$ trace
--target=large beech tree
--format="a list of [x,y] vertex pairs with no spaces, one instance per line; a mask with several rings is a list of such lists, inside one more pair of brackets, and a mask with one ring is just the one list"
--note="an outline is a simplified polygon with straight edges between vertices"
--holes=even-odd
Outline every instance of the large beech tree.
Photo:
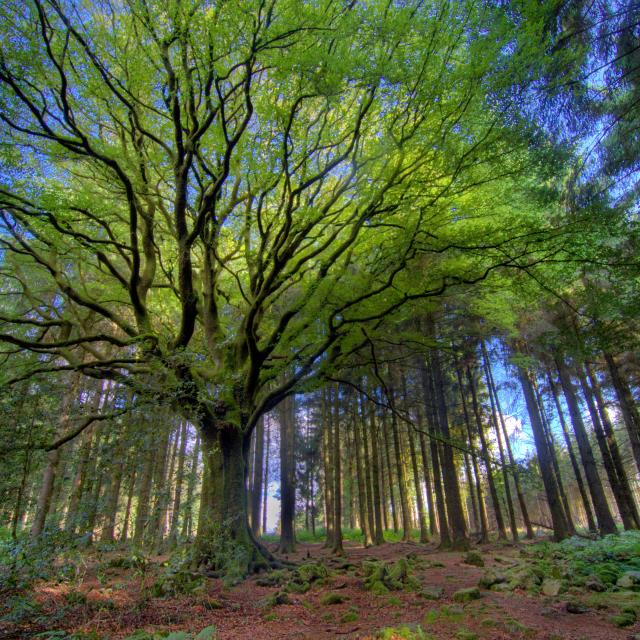
[[7,383],[42,373],[75,370],[96,378],[107,378],[171,405],[199,426],[205,465],[198,534],[200,555],[211,564],[224,564],[218,549],[222,537],[240,548],[242,572],[271,559],[247,528],[246,461],[251,433],[259,418],[308,380],[336,367],[370,339],[365,330],[411,301],[439,295],[451,286],[484,280],[495,268],[528,265],[559,249],[539,242],[551,226],[538,215],[509,215],[509,198],[491,201],[485,185],[501,181],[502,195],[515,192],[513,177],[534,170],[531,148],[538,141],[518,120],[513,99],[520,85],[508,86],[510,58],[519,45],[508,14],[479,2],[366,2],[249,0],[215,3],[204,0],[109,0],[87,3],[64,0],[5,2],[1,10],[0,97],[2,104],[0,215],[4,284],[2,339],[12,348],[29,349],[39,356]]

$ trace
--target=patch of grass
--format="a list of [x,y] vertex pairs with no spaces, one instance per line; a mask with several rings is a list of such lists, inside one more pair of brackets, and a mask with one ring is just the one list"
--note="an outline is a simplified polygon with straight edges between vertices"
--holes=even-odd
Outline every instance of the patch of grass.
[[464,617],[464,611],[460,605],[445,605],[438,608],[428,611],[423,620],[425,625],[434,625],[444,623],[457,623],[462,621]]
[[334,605],[343,603],[349,600],[349,597],[335,592],[329,592],[320,597],[320,603],[325,606],[330,605]]
[[352,623],[357,621],[359,617],[358,612],[354,610],[351,610],[343,615],[340,620],[341,623]]
[[158,633],[149,632],[142,630],[136,631],[124,640],[216,640],[217,636],[216,628],[213,625],[205,628],[196,634],[194,634],[182,631],[173,632],[168,634],[160,632]]
[[380,640],[434,640],[434,635],[427,633],[418,625],[401,625],[396,627],[388,627],[381,629],[378,633],[377,638]]

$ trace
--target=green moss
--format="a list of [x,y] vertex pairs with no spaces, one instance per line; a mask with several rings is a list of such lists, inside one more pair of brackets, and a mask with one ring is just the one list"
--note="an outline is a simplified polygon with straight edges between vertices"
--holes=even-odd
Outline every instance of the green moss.
[[341,623],[351,623],[357,621],[359,616],[357,612],[355,611],[350,611],[346,613],[341,617]]
[[276,613],[272,612],[268,613],[263,616],[263,620],[267,622],[276,621],[278,620],[278,617]]
[[637,618],[635,611],[631,610],[626,610],[618,614],[610,617],[609,620],[616,626],[622,628],[633,625],[636,622]]
[[320,602],[323,605],[334,605],[343,603],[349,600],[349,597],[335,592],[328,592],[321,597]]
[[489,628],[494,628],[500,625],[499,624],[496,620],[495,620],[491,618],[486,618],[480,621],[480,623],[482,627]]
[[396,627],[388,627],[381,630],[378,635],[379,640],[432,640],[433,636],[424,632],[422,628],[418,625],[403,625]]
[[323,564],[317,563],[305,563],[298,567],[295,572],[297,578],[299,582],[305,583],[305,582],[309,583],[327,578],[329,574],[328,569]]
[[457,591],[453,594],[453,598],[454,602],[464,603],[481,598],[481,594],[478,587],[473,587],[469,588],[463,589]]
[[444,605],[442,607],[428,611],[423,620],[425,625],[435,625],[444,622],[459,622],[463,620],[464,616],[464,612],[463,608],[457,605]]
[[393,563],[388,563],[373,561],[365,561],[362,566],[365,578],[364,585],[366,589],[378,595],[386,594],[388,591],[409,590],[415,591],[420,588],[420,584],[411,574],[411,570],[409,562],[404,557]]
[[458,640],[477,640],[478,637],[476,633],[466,629],[461,629],[456,632],[455,637]]
[[480,567],[484,567],[485,565],[484,559],[482,555],[477,551],[469,551],[464,558],[463,562],[470,565]]

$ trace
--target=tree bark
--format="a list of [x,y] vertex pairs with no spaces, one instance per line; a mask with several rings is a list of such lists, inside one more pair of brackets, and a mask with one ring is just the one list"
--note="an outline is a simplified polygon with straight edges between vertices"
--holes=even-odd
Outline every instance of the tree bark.
[[255,434],[255,443],[254,456],[253,475],[251,497],[251,525],[254,536],[259,536],[261,527],[261,519],[260,514],[262,502],[263,480],[264,448],[264,419],[262,416],[256,425]]
[[482,342],[483,353],[486,361],[490,388],[496,403],[496,407],[506,446],[515,486],[518,500],[526,531],[526,539],[533,539],[534,534],[523,492],[521,486],[518,469],[513,453],[508,433],[502,411],[498,391],[493,376],[490,359],[487,352],[484,342]]
[[640,472],[640,412],[639,412],[630,389],[620,372],[619,368],[612,354],[605,352],[604,354],[611,379],[623,417],[627,430],[638,472]]
[[550,371],[547,371],[547,375],[551,392],[553,396],[556,409],[562,429],[564,438],[576,480],[578,488],[585,511],[588,527],[590,531],[597,531],[595,519],[592,508],[590,499],[586,490],[579,465],[574,452],[569,432],[559,399],[559,395],[557,385]]
[[592,390],[596,401],[601,421],[620,485],[625,495],[636,528],[640,528],[640,516],[629,481],[627,472],[622,459],[611,421],[607,412],[601,388],[597,377],[590,364],[586,363],[585,370],[590,381]]
[[561,383],[576,437],[579,451],[592,500],[600,534],[616,533],[617,529],[607,502],[583,421],[575,391],[566,366],[562,357],[555,357]]
[[442,465],[444,489],[452,549],[457,550],[467,549],[469,545],[458,480],[458,476],[453,453],[452,440],[449,428],[444,381],[440,359],[440,355],[438,349],[431,349],[431,365],[435,392],[436,408],[436,422],[442,442]]
[[466,427],[467,437],[471,454],[474,476],[475,474],[475,489],[477,498],[479,531],[480,535],[479,543],[485,543],[489,541],[488,528],[488,524],[480,473],[476,451],[477,449],[471,425],[462,375],[458,366],[456,366],[456,371],[463,410],[463,415]]
[[[61,453],[59,447],[47,453],[47,460],[38,497],[35,517],[33,521],[30,533],[31,537],[37,537],[43,532],[47,516],[49,512]],[[55,434],[61,435],[67,431],[71,420],[70,414],[78,393],[79,381],[79,375],[73,374],[70,386],[63,396],[60,416]]]
[[544,431],[529,372],[521,366],[518,366],[518,374],[525,399],[533,433],[544,487],[553,524],[554,540],[559,541],[569,536],[569,528],[559,494],[548,448],[548,443]]
[[481,455],[484,461],[488,485],[498,529],[498,538],[504,540],[507,538],[505,525],[494,479],[489,451],[484,432],[484,428],[481,417],[474,379],[469,365],[467,365],[466,370],[467,381],[471,395],[472,401],[472,408],[481,445]]
[[577,373],[585,400],[588,408],[598,447],[600,451],[608,481],[612,491],[624,529],[628,530],[636,528],[633,511],[633,506],[629,504],[624,486],[626,475],[622,478],[618,477],[617,469],[614,463],[613,458],[596,405],[594,395],[586,379],[584,368],[578,368]]
[[[295,403],[293,397],[287,397],[280,404],[280,463],[281,471],[280,484],[281,502],[280,537],[279,552],[286,554],[295,552],[295,533],[294,529],[295,507]],[[334,536],[336,524],[334,520]],[[330,421],[327,428],[331,429]],[[329,413],[332,406],[329,404]],[[335,514],[335,501],[333,507]]]

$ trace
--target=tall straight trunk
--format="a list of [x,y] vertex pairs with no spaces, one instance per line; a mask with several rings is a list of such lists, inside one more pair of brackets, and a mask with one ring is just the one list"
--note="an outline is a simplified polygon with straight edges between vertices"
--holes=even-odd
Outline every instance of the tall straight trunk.
[[265,534],[267,531],[268,496],[269,480],[269,467],[270,445],[270,439],[271,433],[270,422],[265,423],[265,459],[264,472],[263,491],[262,514],[262,530]]
[[114,448],[114,454],[110,465],[110,478],[106,490],[106,497],[104,507],[104,520],[100,540],[103,542],[113,542],[115,539],[115,528],[118,509],[118,503],[122,481],[124,475],[126,460],[126,442],[129,431],[126,427],[122,432],[116,435],[117,441]]
[[587,406],[607,477],[613,494],[624,529],[628,530],[636,528],[633,511],[633,503],[629,504],[624,486],[624,479],[619,478],[613,458],[596,405],[594,395],[586,379],[584,368],[578,368],[577,373]]
[[108,437],[105,437],[99,461],[96,463],[93,475],[93,483],[91,491],[87,494],[86,515],[86,523],[84,528],[85,538],[85,544],[90,545],[93,541],[97,518],[100,511],[102,502],[101,498],[103,486],[107,475],[105,467],[104,450],[110,445]]
[[327,548],[331,548],[333,544],[334,522],[333,522],[335,510],[334,509],[333,493],[335,488],[334,471],[331,461],[333,449],[332,430],[330,427],[329,408],[326,387],[322,392],[322,413],[323,445],[322,450],[323,460],[324,482],[325,522],[326,538],[324,546]]
[[526,539],[533,539],[534,534],[523,492],[521,486],[518,469],[513,453],[501,406],[498,391],[493,376],[490,359],[483,340],[482,345],[483,353],[487,368],[489,386],[494,398],[498,416],[505,442],[510,465],[511,465],[513,478],[519,505],[526,531]]
[[[475,478],[475,491],[477,499],[477,513],[478,517],[477,521],[480,529],[480,543],[485,543],[489,541],[488,528],[488,524],[480,473],[476,451],[476,446],[467,405],[467,401],[462,376],[459,366],[456,366],[456,372],[463,410],[463,415],[465,423],[468,443],[470,448],[473,471]],[[473,501],[474,506],[476,501]]]
[[437,534],[437,530],[435,520],[435,508],[433,498],[433,493],[430,472],[430,466],[427,449],[426,438],[424,431],[424,422],[422,413],[419,409],[417,413],[418,417],[419,438],[423,473],[425,485],[429,518],[429,534],[432,536]]
[[129,538],[129,530],[132,506],[133,498],[135,490],[135,483],[137,472],[137,468],[132,467],[129,473],[128,480],[127,502],[126,503],[122,528],[119,540],[121,542],[126,542]]
[[148,431],[144,445],[142,467],[141,475],[139,479],[138,497],[134,528],[133,541],[136,546],[141,546],[143,542],[149,518],[149,505],[151,494],[154,462],[157,449],[153,446],[152,439],[152,434]]
[[[61,454],[60,447],[48,452],[46,458],[46,464],[37,501],[36,512],[29,535],[36,537],[40,535],[44,529],[47,516],[49,512]],[[55,433],[59,436],[67,432],[71,421],[71,411],[78,394],[79,384],[79,375],[74,373],[69,387],[63,396],[60,416]]]
[[394,533],[398,532],[399,526],[399,522],[394,492],[394,488],[393,473],[391,461],[391,442],[389,434],[389,425],[386,414],[383,412],[381,417],[382,423],[382,430],[384,437],[383,447],[384,451],[387,473],[387,479],[389,491],[389,496],[393,529]]
[[201,447],[201,437],[200,432],[197,432],[192,455],[192,460],[188,475],[187,491],[184,517],[181,532],[181,537],[185,540],[189,539],[191,535],[193,526],[193,503],[197,477],[198,465]]
[[378,457],[379,479],[381,502],[380,506],[383,525],[383,532],[391,529],[390,499],[389,492],[388,473],[385,462],[386,458],[385,453],[384,428],[384,413],[381,411],[377,417],[377,427]]
[[79,448],[76,454],[76,466],[65,524],[65,530],[70,533],[75,533],[79,524],[79,509],[86,483],[92,445],[94,434],[94,428],[90,427],[83,432]]
[[178,527],[182,502],[182,494],[184,479],[184,470],[186,454],[186,449],[188,437],[188,423],[184,419],[181,424],[180,436],[180,448],[178,454],[178,458],[175,490],[173,499],[172,512],[168,539],[170,547],[175,547],[177,543],[178,533]]
[[492,387],[486,354],[483,343],[483,360],[486,385],[489,391],[492,422],[496,436],[498,447],[505,490],[505,494],[512,536],[514,541],[518,541],[518,533],[513,502],[512,498],[502,437],[498,420],[497,410]]
[[371,454],[369,444],[369,434],[368,432],[366,404],[364,395],[360,396],[360,420],[362,432],[361,432],[363,447],[363,461],[365,484],[366,508],[367,522],[370,540],[371,545],[374,543],[375,522],[374,508],[373,485]]
[[418,514],[418,518],[420,530],[420,543],[427,543],[429,539],[425,510],[423,493],[422,492],[422,485],[419,473],[414,435],[410,429],[408,435],[414,482]]
[[627,430],[638,472],[640,472],[640,413],[634,399],[630,388],[626,381],[623,377],[617,364],[612,354],[605,352],[604,354],[610,376],[622,414],[625,425]]
[[410,514],[405,471],[402,459],[402,454],[400,444],[399,430],[396,409],[396,403],[395,392],[393,382],[393,376],[390,369],[389,374],[390,381],[388,386],[389,394],[389,399],[392,407],[391,424],[394,447],[395,462],[400,498],[402,518],[402,527],[403,531],[402,540],[408,542],[411,538],[411,516]]
[[370,402],[369,421],[369,429],[371,441],[371,468],[373,484],[373,500],[374,522],[373,542],[377,545],[383,544],[384,540],[381,491],[380,483],[381,479],[380,474],[378,442],[378,427],[376,421],[375,405]]
[[260,513],[262,502],[263,467],[264,461],[264,419],[262,416],[256,425],[254,439],[255,443],[251,500],[251,524],[252,530],[255,536],[260,535],[260,530],[261,520]]
[[590,381],[593,394],[595,398],[602,425],[617,475],[619,483],[625,495],[636,528],[640,528],[640,517],[628,477],[626,469],[623,463],[622,459],[611,421],[607,412],[601,388],[597,378],[590,364],[586,363],[585,370]]
[[164,425],[164,432],[161,437],[158,447],[158,454],[156,458],[156,464],[154,468],[153,481],[153,489],[154,499],[152,512],[147,530],[147,537],[146,541],[148,545],[152,545],[158,550],[164,536],[166,521],[166,511],[168,506],[169,496],[169,484],[167,477],[170,464],[171,437],[173,429],[173,424],[170,429],[168,425]]
[[22,468],[21,478],[14,506],[11,522],[11,538],[16,541],[18,534],[18,526],[22,519],[24,508],[26,502],[28,481],[31,469],[34,424],[35,420],[32,419],[28,435],[26,451]]
[[469,454],[466,450],[463,454],[463,460],[465,472],[465,476],[467,480],[467,489],[468,493],[467,506],[467,511],[471,513],[469,517],[469,528],[470,532],[478,532],[480,529],[479,513],[478,508],[472,471]]
[[355,409],[353,412],[353,425],[355,445],[355,452],[357,477],[359,517],[365,547],[371,546],[373,542],[372,533],[369,524],[369,519],[367,509],[367,495],[365,469],[363,461],[363,452],[360,413],[361,409],[358,406],[358,400],[354,398]]
[[540,393],[536,378],[532,376],[532,383],[543,427],[548,444],[552,464],[556,478],[558,489],[563,505],[569,529],[571,535],[575,534],[575,527],[571,512],[571,505],[564,487],[564,484],[556,453],[556,447],[555,440],[550,423],[547,417],[542,397]]
[[435,500],[438,519],[438,531],[441,547],[446,548],[451,547],[451,540],[442,484],[442,477],[440,463],[440,449],[438,445],[441,436],[437,428],[437,418],[435,404],[435,391],[431,371],[427,369],[425,360],[421,359],[419,365],[423,395],[427,419],[432,467],[433,471]]
[[616,533],[617,529],[609,508],[588,438],[573,385],[563,357],[555,357],[562,387],[575,433],[579,451],[592,500],[600,534]]
[[524,367],[518,366],[518,374],[525,399],[533,433],[544,487],[551,516],[555,541],[559,541],[569,536],[569,529],[556,482],[547,441],[529,373]]
[[460,550],[468,548],[469,543],[459,486],[457,470],[454,458],[451,434],[450,434],[445,392],[445,387],[439,352],[437,349],[431,349],[431,368],[435,393],[436,409],[436,422],[442,443],[442,470],[444,490],[452,548]]
[[341,482],[342,478],[341,455],[340,438],[339,389],[336,385],[333,401],[330,407],[330,413],[333,417],[333,440],[334,478],[335,482],[334,489],[334,531],[332,548],[332,552],[337,555],[344,555],[343,544],[342,521],[342,493]]
[[355,449],[353,429],[353,419],[350,419],[349,426],[352,427],[346,430],[345,436],[347,452],[351,452],[351,455],[347,455],[347,461],[348,467],[347,472],[349,480],[349,529],[353,531],[359,526],[359,521],[356,514],[357,508],[357,479],[356,477],[357,471],[353,453]]
[[474,378],[469,365],[467,365],[466,370],[467,381],[470,392],[472,401],[472,408],[476,424],[476,430],[478,434],[481,446],[481,455],[485,465],[488,485],[498,529],[498,535],[499,539],[507,539],[506,530],[498,495],[494,480],[490,456],[480,412]]
[[295,507],[295,405],[293,397],[287,397],[280,403],[280,459],[281,475],[280,479],[281,499],[281,529],[279,549],[281,553],[292,553],[295,549],[295,534],[294,529]]
[[578,461],[575,455],[570,437],[569,431],[559,399],[559,394],[557,385],[549,369],[547,375],[551,392],[553,396],[557,414],[562,428],[563,434],[581,498],[585,511],[589,530],[595,532],[597,528],[589,496],[585,487]]

